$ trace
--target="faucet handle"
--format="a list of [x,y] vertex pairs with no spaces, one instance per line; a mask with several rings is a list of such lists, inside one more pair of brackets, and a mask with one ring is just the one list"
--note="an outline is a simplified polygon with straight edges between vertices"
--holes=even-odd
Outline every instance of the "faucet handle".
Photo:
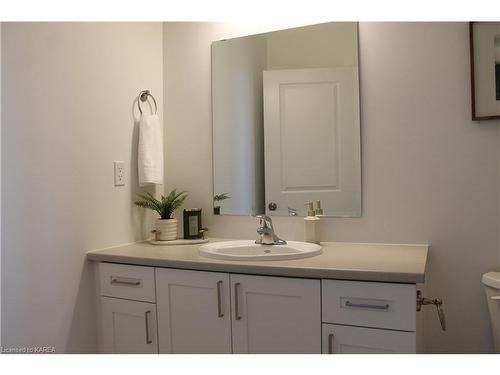
[[273,220],[270,217],[264,214],[258,214],[254,215],[251,215],[258,219],[267,221],[271,222]]
[[261,227],[257,228],[257,233],[263,237],[255,241],[256,244],[275,245],[285,245],[286,241],[282,240],[275,234],[271,217],[264,214],[257,214],[255,215],[251,215],[260,220]]
[[260,224],[264,226],[265,227],[267,227],[267,224],[268,222],[271,227],[273,226],[272,221],[272,219],[268,216],[264,214],[259,214],[255,215],[252,215],[256,218],[260,220]]

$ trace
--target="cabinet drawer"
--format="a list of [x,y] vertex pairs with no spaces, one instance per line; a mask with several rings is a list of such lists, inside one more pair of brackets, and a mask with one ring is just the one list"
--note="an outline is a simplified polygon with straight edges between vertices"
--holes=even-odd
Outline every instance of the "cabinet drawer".
[[416,284],[400,284],[331,280],[322,280],[322,320],[326,323],[334,323],[379,328],[384,328],[409,331],[416,331]]
[[99,263],[100,287],[100,292],[102,296],[107,296],[149,302],[155,302],[154,268],[150,267],[137,266],[117,264],[107,263]]
[[416,352],[416,333],[369,328],[345,326],[330,324],[322,324],[322,352],[325,354],[392,354],[396,353],[405,354],[411,354]]

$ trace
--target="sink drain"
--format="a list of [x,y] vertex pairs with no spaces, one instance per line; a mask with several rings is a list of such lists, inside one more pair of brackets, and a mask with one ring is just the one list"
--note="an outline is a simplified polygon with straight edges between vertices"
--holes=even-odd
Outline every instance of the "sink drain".
[[265,250],[264,253],[271,253],[271,250]]

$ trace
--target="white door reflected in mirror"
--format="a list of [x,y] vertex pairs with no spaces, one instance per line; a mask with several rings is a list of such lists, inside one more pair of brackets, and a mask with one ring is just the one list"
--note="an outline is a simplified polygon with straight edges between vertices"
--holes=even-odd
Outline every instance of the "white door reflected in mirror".
[[[360,198],[361,189],[360,172],[360,160],[358,82],[357,68],[345,67],[341,68],[328,68],[268,71],[263,71],[264,94],[265,195],[266,199],[266,214],[287,216],[289,207],[301,207],[312,198],[322,201],[324,212],[333,213],[339,216],[357,216],[361,215]],[[272,211],[269,202],[278,202]],[[341,148],[341,144],[350,146]]]

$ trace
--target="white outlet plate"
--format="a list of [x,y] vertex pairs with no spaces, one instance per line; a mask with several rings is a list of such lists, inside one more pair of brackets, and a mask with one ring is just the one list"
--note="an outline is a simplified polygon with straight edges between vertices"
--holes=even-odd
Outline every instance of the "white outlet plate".
[[125,169],[125,165],[123,161],[115,161],[113,162],[114,166],[114,185],[117,186],[124,186],[126,181]]

